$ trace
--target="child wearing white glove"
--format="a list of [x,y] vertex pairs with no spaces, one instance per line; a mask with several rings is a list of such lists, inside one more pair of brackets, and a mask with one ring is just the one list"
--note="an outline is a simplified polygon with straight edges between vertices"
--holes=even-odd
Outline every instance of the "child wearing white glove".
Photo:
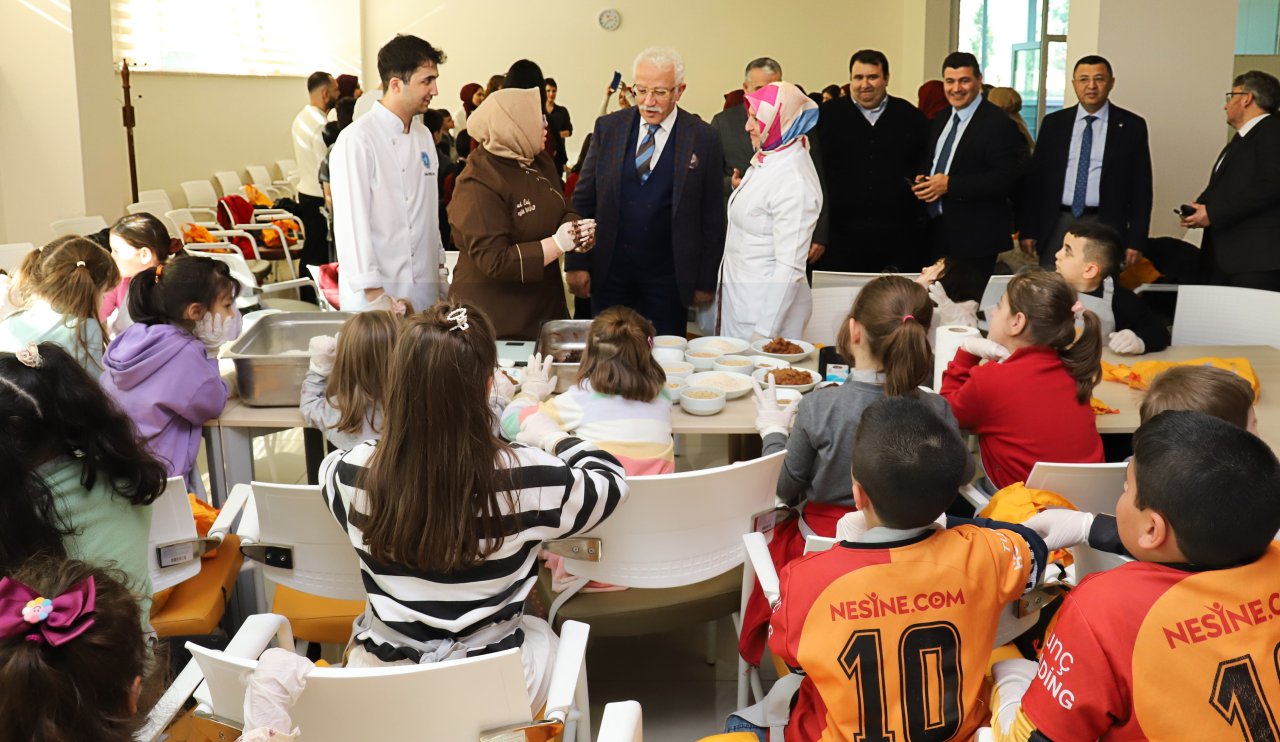
[[1110,333],[1108,347],[1114,352],[1120,354],[1143,354],[1145,351],[1145,343],[1132,329],[1126,329]]
[[795,414],[796,403],[782,404],[778,402],[776,392],[776,380],[770,376],[767,387],[762,388],[758,380],[752,379],[757,415],[755,422],[756,429],[762,437],[772,433],[789,434]]
[[381,404],[390,370],[392,353],[404,322],[393,301],[388,300],[388,309],[361,312],[349,319],[336,337],[323,336],[313,337],[309,343],[310,363],[301,388],[299,408],[306,425],[322,430],[332,446],[348,451],[361,441],[379,439],[383,433]]
[[1023,525],[1035,531],[1045,542],[1050,551],[1054,551],[1088,543],[1091,528],[1095,520],[1095,514],[1062,508],[1054,508],[1038,513],[1024,521]]
[[266,650],[259,659],[257,667],[249,677],[244,704],[245,733],[240,742],[257,742],[264,740],[291,742],[300,736],[301,730],[294,727],[291,717],[291,710],[304,688],[308,674],[316,667],[311,661],[283,648],[275,647]]

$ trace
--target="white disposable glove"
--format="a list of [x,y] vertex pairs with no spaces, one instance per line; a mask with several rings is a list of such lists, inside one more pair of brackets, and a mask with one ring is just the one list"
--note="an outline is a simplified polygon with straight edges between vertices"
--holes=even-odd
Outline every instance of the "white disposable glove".
[[238,334],[238,324],[234,315],[229,318],[225,318],[220,314],[210,311],[205,314],[196,324],[193,333],[204,345],[211,356],[216,356],[219,350],[230,338],[230,333]]
[[395,298],[385,293],[369,304],[366,310],[371,311],[377,310],[390,312],[403,318],[407,312],[407,304],[402,300]]
[[941,283],[936,282],[928,285],[928,294],[938,310],[939,320],[942,325],[977,327],[977,301],[954,302],[950,299]]
[[974,336],[965,339],[962,345],[963,350],[981,358],[1000,361],[1009,357],[1011,353],[1007,348],[992,340],[985,338]]
[[575,243],[575,228],[573,222],[565,222],[560,225],[551,237],[562,254],[576,250],[577,245]]
[[[859,542],[868,530],[865,513],[861,511],[854,511],[843,515],[837,523],[836,536],[839,541]],[[946,529],[946,513],[938,517],[935,521],[939,528]]]
[[1145,342],[1131,330],[1126,329],[1110,333],[1109,338],[1109,348],[1114,352],[1120,354],[1141,354],[1145,352]]
[[994,711],[993,721],[998,724],[1001,732],[997,737],[1003,738],[1011,730],[1024,695],[1035,678],[1038,667],[1036,662],[1024,659],[1009,659],[992,664],[992,671],[994,696],[998,704]]
[[315,336],[310,339],[308,349],[310,357],[309,370],[323,377],[327,377],[332,373],[336,359],[337,336]]
[[770,376],[767,388],[762,388],[759,382],[752,378],[757,412],[755,425],[762,438],[771,433],[789,434],[797,403],[782,405],[778,403],[776,395],[776,381]]
[[517,442],[541,448],[551,454],[555,455],[555,446],[568,435],[554,420],[540,412],[536,412],[523,419],[516,438]]
[[1049,550],[1057,550],[1087,543],[1090,530],[1096,516],[1092,513],[1059,508],[1045,510],[1031,517],[1022,524],[1034,531],[1044,540]]
[[540,354],[535,353],[530,359],[524,373],[520,395],[530,397],[538,401],[542,401],[548,398],[554,392],[556,385],[553,366],[555,360],[553,356],[549,354],[544,357]]
[[501,369],[496,369],[493,375],[493,384],[491,394],[493,398],[501,401],[504,407],[515,397],[515,386]]
[[270,648],[260,656],[256,670],[249,676],[244,703],[245,730],[266,729],[285,734],[295,733],[290,714],[291,709],[305,686],[307,676],[315,666],[310,660],[281,648]]

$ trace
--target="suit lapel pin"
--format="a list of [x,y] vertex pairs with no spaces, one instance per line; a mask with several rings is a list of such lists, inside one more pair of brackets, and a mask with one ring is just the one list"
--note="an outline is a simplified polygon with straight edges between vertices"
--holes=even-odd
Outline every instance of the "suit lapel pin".
[[699,160],[697,154],[693,153],[690,159],[689,169],[696,169],[699,164]]

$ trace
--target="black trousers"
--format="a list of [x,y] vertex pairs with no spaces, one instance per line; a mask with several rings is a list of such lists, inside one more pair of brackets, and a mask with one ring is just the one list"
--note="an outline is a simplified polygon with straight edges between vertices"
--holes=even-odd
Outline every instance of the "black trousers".
[[[328,223],[321,210],[324,206],[324,198],[299,193],[297,215],[302,220],[306,238],[300,258],[301,264],[318,266],[331,262],[329,244]],[[305,301],[315,302],[316,298],[312,290],[305,288],[301,290],[301,298]],[[306,271],[304,267],[300,275],[305,277]]]
[[1224,273],[1219,270],[1214,273],[1213,284],[1228,286],[1273,291],[1280,291],[1280,270],[1242,272],[1238,273]]
[[658,334],[685,336],[687,331],[688,309],[681,300],[674,271],[654,270],[654,266],[631,265],[632,261],[616,256],[608,276],[592,275],[591,311],[595,317],[607,308],[620,305],[630,307],[652,322]]

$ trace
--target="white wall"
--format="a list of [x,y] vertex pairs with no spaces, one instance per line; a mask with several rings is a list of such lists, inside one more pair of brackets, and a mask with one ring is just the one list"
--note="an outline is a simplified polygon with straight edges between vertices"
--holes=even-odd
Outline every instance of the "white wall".
[[[574,151],[590,128],[613,70],[619,70],[630,80],[632,59],[646,45],[674,45],[686,59],[688,89],[681,105],[707,119],[723,108],[723,93],[741,85],[743,66],[754,57],[771,56],[782,64],[786,78],[811,90],[848,81],[848,57],[861,47],[877,47],[891,58],[891,92],[914,102],[918,85],[927,77],[936,77],[949,35],[950,0],[852,0],[782,4],[760,0],[617,0],[592,4],[574,0],[548,0],[520,3],[504,0],[423,3],[418,0],[365,0],[363,18],[365,87],[377,85],[376,52],[397,33],[415,34],[444,49],[449,59],[441,70],[440,95],[434,106],[456,110],[462,105],[457,93],[468,81],[484,84],[490,75],[505,72],[511,62],[527,56],[559,83],[559,98],[573,116],[576,131],[568,146]],[[623,17],[620,29],[610,33],[599,28],[596,15],[605,7],[616,7]]]
[[1211,167],[1227,139],[1223,96],[1231,87],[1236,31],[1236,2],[1219,0],[1071,0],[1067,54],[1068,64],[1087,54],[1098,53],[1111,60],[1117,81],[1112,97],[1116,103],[1143,116],[1148,121],[1155,182],[1155,190],[1151,234],[1181,236],[1183,231],[1172,211],[1177,205],[1194,200],[1206,185]]

